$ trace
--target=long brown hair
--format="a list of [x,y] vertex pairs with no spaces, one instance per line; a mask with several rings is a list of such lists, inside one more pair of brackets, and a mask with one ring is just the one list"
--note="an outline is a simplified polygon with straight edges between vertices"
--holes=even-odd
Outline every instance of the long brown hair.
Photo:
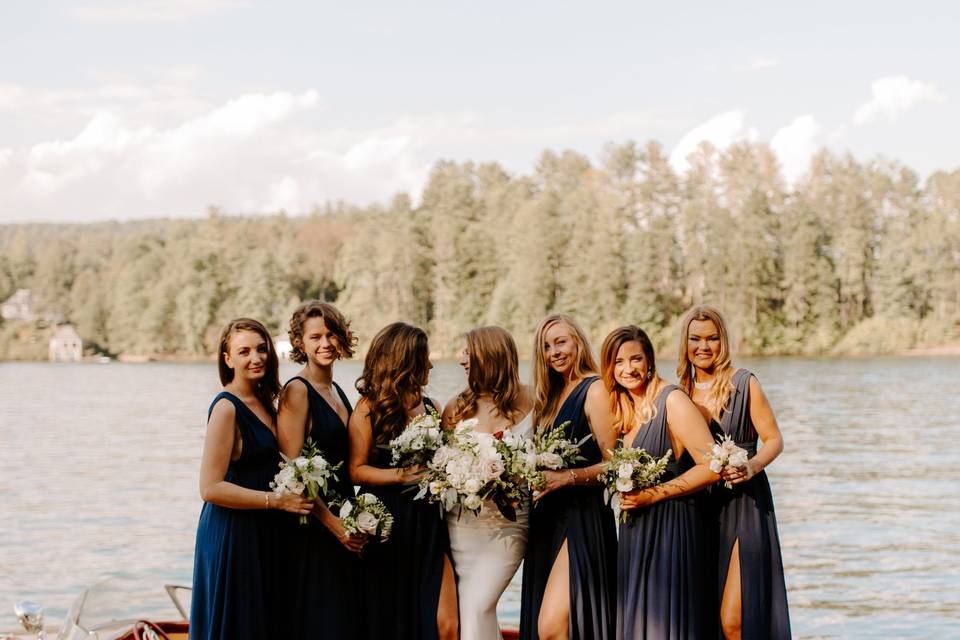
[[350,328],[350,323],[340,311],[332,304],[318,300],[307,300],[297,307],[293,313],[290,320],[288,334],[291,344],[290,359],[301,364],[306,363],[308,359],[307,355],[303,350],[303,337],[304,325],[308,318],[318,317],[323,319],[325,327],[334,339],[333,343],[340,358],[348,359],[353,356],[357,340]]
[[461,420],[465,416],[475,413],[477,409],[477,399],[482,394],[489,394],[499,415],[513,421],[520,412],[519,407],[522,391],[519,375],[519,359],[516,345],[511,333],[498,326],[485,326],[470,330],[465,335],[469,359],[468,385],[456,398],[454,422]]
[[281,388],[279,378],[279,361],[273,341],[266,327],[258,321],[250,318],[238,318],[227,323],[221,332],[218,344],[218,368],[220,381],[225,386],[234,379],[235,371],[226,364],[225,356],[229,351],[230,337],[238,331],[253,331],[263,338],[267,346],[267,358],[264,367],[264,376],[257,382],[254,392],[259,401],[272,417],[276,417],[276,402]]
[[[642,424],[654,418],[657,413],[655,401],[659,391],[661,379],[657,373],[654,348],[650,339],[643,329],[633,324],[614,329],[605,339],[601,349],[601,369],[603,381],[610,396],[610,407],[614,417],[614,426],[621,435],[628,433],[637,421]],[[615,380],[615,369],[617,354],[622,345],[634,341],[638,343],[648,365],[644,394],[638,407],[634,402],[629,391]]]
[[712,417],[719,422],[722,410],[726,408],[734,389],[732,378],[735,371],[732,362],[729,333],[723,316],[719,310],[709,305],[698,305],[690,309],[684,316],[681,326],[677,374],[680,386],[692,397],[694,385],[694,367],[688,356],[689,326],[694,321],[711,321],[716,325],[720,340],[720,351],[717,355],[713,367],[714,378],[708,396],[708,401]]
[[407,424],[408,401],[422,398],[422,388],[427,384],[430,367],[428,342],[426,333],[420,328],[397,321],[381,329],[374,337],[366,354],[363,371],[355,386],[361,395],[369,404],[369,413],[375,444],[385,444],[398,435]]
[[533,381],[534,393],[533,423],[538,430],[544,428],[548,422],[554,419],[559,408],[558,402],[564,386],[563,377],[549,366],[544,355],[544,344],[547,331],[555,324],[562,323],[567,326],[578,348],[573,367],[573,373],[578,379],[597,372],[597,366],[592,354],[588,339],[584,331],[570,316],[563,314],[552,314],[543,319],[535,332],[534,345]]

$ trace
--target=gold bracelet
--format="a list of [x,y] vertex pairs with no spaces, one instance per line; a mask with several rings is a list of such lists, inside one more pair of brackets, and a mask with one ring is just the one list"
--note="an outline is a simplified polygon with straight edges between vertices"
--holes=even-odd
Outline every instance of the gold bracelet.
[[577,485],[577,476],[574,470],[573,469],[569,469],[569,474],[570,472],[572,479],[574,487],[575,486]]
[[265,504],[265,509],[269,510],[270,509],[270,505],[269,496],[270,496],[269,492],[264,492]]

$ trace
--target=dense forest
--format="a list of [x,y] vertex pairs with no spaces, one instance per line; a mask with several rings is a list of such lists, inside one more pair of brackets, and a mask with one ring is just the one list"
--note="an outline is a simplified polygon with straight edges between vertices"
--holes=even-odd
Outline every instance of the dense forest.
[[[212,352],[220,326],[232,316],[247,315],[262,319],[277,333],[283,332],[291,309],[303,298],[318,297],[333,301],[350,316],[363,344],[385,323],[401,318],[427,328],[435,351],[451,354],[461,332],[475,324],[498,323],[512,331],[528,355],[533,327],[544,314],[558,309],[579,318],[595,341],[619,323],[643,325],[673,357],[677,318],[689,305],[702,301],[718,305],[729,316],[741,354],[879,353],[956,341],[960,316],[960,171],[934,173],[923,183],[911,169],[890,161],[859,162],[851,156],[822,151],[813,157],[806,176],[787,186],[771,149],[762,143],[738,143],[722,151],[704,143],[691,158],[689,169],[678,176],[659,144],[609,146],[596,164],[576,152],[544,152],[530,175],[512,175],[496,164],[438,162],[418,199],[398,194],[390,204],[364,207],[333,203],[304,216],[230,217],[212,207],[207,218],[73,225],[0,225],[0,301],[21,288],[31,289],[40,313],[72,322],[92,351],[116,355],[196,356]],[[0,358],[43,357],[42,325],[8,322],[0,328]]]

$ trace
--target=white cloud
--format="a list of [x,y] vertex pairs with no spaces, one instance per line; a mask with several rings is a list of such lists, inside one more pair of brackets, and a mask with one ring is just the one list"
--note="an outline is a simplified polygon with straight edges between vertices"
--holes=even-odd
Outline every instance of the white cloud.
[[756,70],[772,68],[779,66],[780,62],[779,59],[771,57],[759,57],[750,62],[750,68]]
[[141,0],[137,2],[130,2],[81,6],[71,8],[66,13],[71,17],[82,21],[101,22],[177,22],[186,21],[225,10],[246,5],[248,3],[238,0]]
[[881,77],[872,84],[872,99],[858,108],[855,113],[853,119],[854,123],[858,125],[864,125],[878,120],[881,116],[892,122],[903,113],[922,103],[928,102],[939,103],[945,101],[945,97],[933,83],[928,83],[912,80],[905,75]]
[[714,116],[705,122],[693,128],[679,140],[670,155],[670,164],[679,172],[685,171],[689,166],[688,156],[695,151],[701,142],[709,142],[718,148],[723,148],[740,139],[752,139],[756,137],[755,129],[744,130],[744,112],[740,110],[731,110]]
[[776,154],[782,166],[784,175],[791,184],[809,168],[810,157],[816,150],[818,146],[816,138],[821,133],[821,128],[811,113],[795,118],[790,124],[779,129],[770,140],[770,146]]

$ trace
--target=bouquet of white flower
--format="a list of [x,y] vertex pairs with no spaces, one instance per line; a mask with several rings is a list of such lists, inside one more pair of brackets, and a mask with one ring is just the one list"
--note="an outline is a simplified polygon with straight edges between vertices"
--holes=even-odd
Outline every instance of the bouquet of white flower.
[[574,443],[565,437],[565,430],[571,422],[567,421],[535,437],[533,441],[533,451],[536,457],[534,471],[528,475],[527,479],[530,485],[536,490],[543,487],[546,482],[543,470],[558,470],[569,467],[576,463],[586,459],[580,455],[580,447],[591,438],[589,434],[578,442]]
[[379,498],[369,493],[362,493],[351,499],[346,499],[338,504],[338,515],[345,530],[351,535],[359,533],[367,534],[372,538],[378,538],[382,541],[388,540],[393,526],[393,516]]
[[388,446],[391,451],[392,459],[392,465],[396,467],[405,467],[425,464],[432,458],[435,451],[443,444],[444,436],[440,416],[435,409],[427,404],[427,412],[412,419],[401,434],[390,441]]
[[[717,436],[717,443],[713,445],[708,453],[709,467],[715,473],[721,473],[724,468],[729,466],[741,468],[746,466],[749,456],[748,452],[744,449],[738,446],[728,434],[721,436]],[[732,483],[727,481],[723,484],[728,489],[732,488]]]
[[420,483],[420,490],[415,498],[423,498],[440,505],[443,510],[450,511],[457,508],[479,514],[486,499],[491,499],[506,518],[516,521],[516,509],[523,497],[524,486],[523,477],[511,472],[507,465],[513,468],[513,437],[505,441],[505,433],[492,434],[474,431],[478,420],[471,419],[460,422],[447,436],[445,443],[436,450]]
[[[605,462],[598,478],[604,484],[611,499],[619,494],[655,486],[665,471],[668,464],[673,455],[672,450],[668,450],[665,455],[658,459],[649,454],[646,450],[637,448],[621,446],[611,452],[611,458]],[[620,522],[626,522],[629,517],[629,512],[619,509],[619,502],[615,501],[614,510]]]
[[[319,449],[311,439],[307,437],[300,456],[292,459],[282,456],[285,460],[279,464],[280,470],[269,485],[272,490],[279,494],[289,494],[304,495],[311,501],[316,500],[322,492],[326,497],[331,492],[328,485],[328,481],[335,477],[335,472],[341,467],[342,463],[331,465],[322,455]],[[307,524],[309,516],[301,515],[299,519],[300,524]]]

